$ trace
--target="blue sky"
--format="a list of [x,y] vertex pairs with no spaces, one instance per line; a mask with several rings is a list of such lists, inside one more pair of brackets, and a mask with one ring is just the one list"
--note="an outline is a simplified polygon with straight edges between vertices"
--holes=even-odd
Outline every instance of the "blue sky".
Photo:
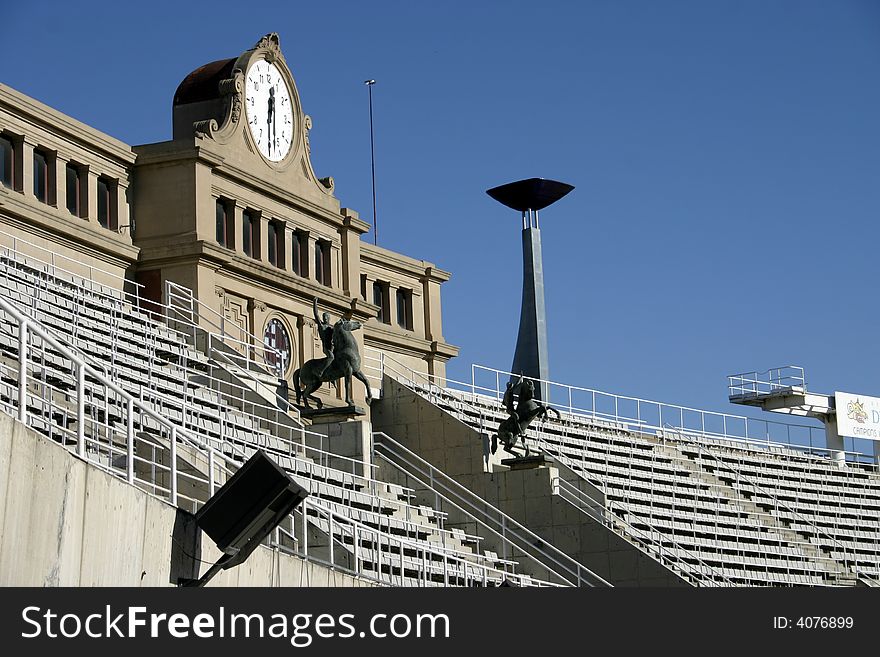
[[132,145],[170,139],[172,94],[183,76],[203,63],[240,54],[267,32],[278,32],[306,112],[313,117],[312,156],[317,174],[334,176],[339,200],[371,221],[369,128],[366,79],[373,78],[380,245],[434,262],[455,275],[444,291],[444,335],[462,350],[449,375],[468,378],[472,361],[504,369],[510,366],[518,323],[521,277],[519,217],[484,194],[489,187],[528,177],[554,178],[576,186],[569,196],[542,213],[551,379],[685,405],[739,412],[726,401],[726,374],[792,363],[805,367],[810,388],[825,392],[841,390],[879,396],[880,304],[875,293],[880,242],[880,3],[872,1],[746,1],[341,2],[330,3],[183,3],[179,2],[58,4],[35,2],[5,8],[0,47],[3,82]]

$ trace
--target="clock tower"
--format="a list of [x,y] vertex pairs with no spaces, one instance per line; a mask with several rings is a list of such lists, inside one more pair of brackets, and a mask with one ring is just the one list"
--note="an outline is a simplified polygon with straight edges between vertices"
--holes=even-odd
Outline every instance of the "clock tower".
[[[175,92],[173,103],[173,140],[135,147],[137,190],[134,196],[139,280],[156,302],[165,302],[175,284],[192,290],[201,323],[213,340],[222,331],[226,346],[291,384],[293,372],[309,360],[324,355],[314,319],[314,301],[335,320],[345,316],[360,322],[365,330],[356,332],[361,354],[385,352],[416,371],[443,377],[446,363],[458,350],[444,341],[441,330],[440,287],[450,276],[430,263],[383,249],[360,239],[371,227],[353,210],[341,207],[331,177],[319,178],[311,165],[309,135],[313,123],[303,110],[296,84],[281,50],[277,33],[264,36],[251,48],[234,57],[205,64],[186,75]],[[325,402],[334,403],[335,390],[324,389]],[[266,396],[269,401],[276,399],[274,387]]]
[[173,101],[173,134],[175,140],[196,137],[207,139],[225,147],[236,158],[242,148],[250,155],[255,173],[260,171],[259,164],[264,164],[264,174],[281,174],[292,171],[312,182],[323,195],[332,196],[333,188],[332,178],[317,179],[312,168],[309,156],[308,133],[312,125],[311,118],[303,112],[295,82],[282,54],[278,34],[272,33],[264,37],[251,49],[234,58],[212,62],[195,69],[178,86]]

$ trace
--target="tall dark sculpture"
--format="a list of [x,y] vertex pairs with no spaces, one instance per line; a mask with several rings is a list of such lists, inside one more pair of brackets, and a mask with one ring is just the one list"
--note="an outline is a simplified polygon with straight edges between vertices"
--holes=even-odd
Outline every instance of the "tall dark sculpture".
[[324,313],[322,319],[317,318],[317,299],[314,300],[314,311],[321,335],[325,357],[310,360],[294,372],[292,377],[296,396],[297,404],[303,403],[306,408],[310,408],[309,400],[315,401],[320,409],[323,405],[320,399],[312,395],[322,383],[338,381],[341,377],[345,379],[345,403],[352,407],[354,403],[352,395],[352,375],[365,385],[367,404],[372,400],[370,385],[367,379],[360,369],[361,362],[357,344],[351,332],[362,327],[359,321],[342,318],[330,327],[328,314]]
[[[533,178],[511,183],[487,190],[488,195],[503,204],[522,213],[523,284],[520,323],[512,371],[532,379],[547,381],[549,377],[546,322],[541,241],[538,217],[538,212],[568,194],[574,187],[565,183],[537,178]],[[550,394],[545,383],[535,390],[535,398],[547,400]]]
[[[529,425],[538,417],[544,418],[550,413],[554,414],[557,420],[561,418],[559,412],[535,399],[535,390],[533,381],[520,377],[516,384],[512,381],[508,382],[503,403],[510,417],[500,423],[496,435],[492,437],[491,449],[492,455],[496,452],[499,438],[503,443],[505,451],[517,457],[522,456],[513,449],[520,438],[527,457],[530,452],[526,439],[526,431]],[[514,397],[518,398],[514,405]]]

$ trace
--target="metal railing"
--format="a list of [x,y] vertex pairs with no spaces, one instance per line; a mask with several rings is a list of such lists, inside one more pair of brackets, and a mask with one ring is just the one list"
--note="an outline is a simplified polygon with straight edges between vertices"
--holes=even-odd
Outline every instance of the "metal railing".
[[[549,404],[566,413],[612,423],[624,429],[641,431],[661,429],[668,425],[677,426],[708,438],[747,441],[751,443],[776,444],[808,448],[826,444],[824,428],[806,425],[773,421],[707,410],[610,393],[594,389],[538,380],[536,384],[541,383],[550,393]],[[479,365],[472,365],[471,393],[485,395],[501,400],[512,373]]]
[[737,374],[728,376],[729,399],[753,398],[791,392],[804,394],[807,390],[803,367],[789,365],[780,367],[772,368],[762,372],[757,371]]
[[[0,252],[22,262],[30,260],[36,263],[51,275],[60,275],[69,277],[73,280],[79,278],[85,286],[100,294],[126,300],[144,299],[140,293],[144,286],[124,276],[66,256],[42,245],[0,230]],[[97,280],[98,276],[107,280],[113,281],[116,287],[102,283]],[[36,252],[40,256],[27,252]]]
[[[650,546],[651,555],[665,565],[682,574],[687,581],[703,584],[716,584],[720,582],[731,584],[730,580],[691,551],[685,549],[670,537],[666,537],[665,543],[661,540],[649,541],[649,535],[662,536],[662,532],[649,525],[648,532],[634,527],[613,510],[599,501],[589,498],[591,508],[601,508],[601,513],[590,513],[592,517],[640,549]],[[430,383],[431,378],[426,375],[420,377],[420,373],[409,370],[407,379],[411,385],[417,385],[416,380],[421,377],[428,387],[417,386],[423,390],[427,389],[431,394],[442,395],[445,389]],[[383,372],[396,366],[401,369],[407,369],[382,353],[381,357]],[[693,565],[679,559],[668,547],[675,547],[695,562]],[[559,456],[555,450],[548,450],[548,445],[539,431],[537,441],[539,446],[549,453]],[[579,501],[583,502],[586,494],[579,491]],[[632,531],[631,535],[620,531],[621,528]],[[563,456],[563,463],[570,467],[566,460]],[[571,499],[566,499],[570,504],[575,502]],[[576,505],[583,510],[583,505]]]
[[[466,587],[481,586],[493,586],[505,581],[521,586],[551,587],[555,584],[512,572],[516,562],[503,560],[492,560],[503,568],[473,561],[473,554],[447,548],[428,548],[427,544],[402,537],[385,537],[381,531],[330,510],[320,501],[306,498],[286,525],[279,527],[278,532],[301,545],[300,549],[289,550],[296,554],[309,553],[307,524],[310,517],[331,539],[319,549],[324,556],[311,556],[311,560],[339,570],[336,557],[341,552],[347,553],[352,563],[352,573],[365,573],[365,564],[376,573],[372,576],[386,585],[411,586],[415,583],[422,588],[431,584],[447,587],[453,585]],[[302,542],[296,539],[295,525],[298,521],[302,527]]]
[[[708,534],[715,546],[724,546],[727,560],[737,554],[746,564],[756,551],[764,556],[763,573],[757,572],[762,566],[756,563],[741,567],[738,577],[755,582],[783,571],[787,582],[794,582],[806,570],[825,577],[843,567],[834,557],[816,552],[818,548],[803,535],[796,535],[780,521],[780,504],[769,511],[763,511],[756,507],[747,516],[757,522],[759,530],[748,537],[744,536],[748,521],[730,520],[702,526],[696,521],[699,513],[716,514],[715,504],[722,503],[725,511],[750,503],[739,491],[721,482],[712,482],[713,476],[676,448],[672,453],[658,453],[658,446],[670,444],[662,435],[658,445],[657,436],[597,427],[591,428],[545,418],[537,423],[530,441],[595,484],[605,489],[607,495],[621,499],[617,504],[633,517],[631,524],[645,525],[648,532],[661,535],[673,550],[653,550],[660,561],[675,562],[675,550],[685,549],[694,554],[700,554],[701,568],[707,573],[719,568],[706,562],[718,560],[700,549],[697,534]],[[585,442],[577,447],[565,447],[567,440],[585,438],[591,433],[602,442]],[[498,406],[493,416],[496,421],[506,419],[506,413]],[[682,473],[695,467],[701,471],[698,479]],[[622,531],[623,537],[638,545],[639,538]],[[698,442],[708,452],[714,443]],[[790,557],[780,558],[786,549],[795,551]],[[771,560],[782,561],[771,566]]]
[[[323,434],[307,431],[299,420],[277,406],[255,401],[250,389],[229,378],[219,378],[211,375],[202,364],[198,369],[190,367],[191,359],[183,335],[160,325],[149,325],[149,320],[115,307],[111,302],[124,303],[116,299],[98,295],[92,298],[93,291],[78,286],[77,281],[62,280],[33,269],[30,263],[28,269],[15,269],[16,278],[27,283],[31,311],[37,319],[45,314],[38,311],[42,304],[52,304],[51,294],[70,299],[73,303],[69,324],[60,329],[61,334],[88,344],[90,350],[107,350],[106,363],[98,366],[102,372],[143,399],[145,394],[166,408],[180,410],[184,424],[204,412],[201,407],[216,404],[220,429],[235,425],[230,413],[237,417],[239,424],[245,421],[272,435],[276,441],[292,444],[294,450],[325,463],[332,459],[338,464],[349,459],[352,463],[351,471],[368,464],[332,454],[322,447],[329,439]],[[167,347],[156,340],[159,331],[170,333],[168,340],[177,339],[180,353],[177,360],[163,359],[161,368],[155,366],[157,349]],[[146,356],[126,354],[117,348],[120,336],[142,346],[149,352]],[[13,261],[3,266],[0,287],[6,282],[7,289],[12,289],[10,268],[20,263]],[[82,315],[86,299],[103,309],[85,319]],[[136,377],[138,383],[132,384],[132,377],[121,377],[128,370],[126,366],[144,370]],[[89,358],[82,348],[72,347],[81,358]],[[160,389],[178,388],[179,392],[161,394]],[[90,327],[93,322],[102,324],[100,332]],[[317,448],[305,445],[306,440],[319,444]],[[214,401],[201,390],[216,396]],[[53,324],[61,322],[57,317],[52,317]]]
[[[475,381],[463,384],[457,384],[446,379],[440,380],[423,373],[415,372],[383,354],[368,354],[372,359],[373,376],[377,376],[379,372],[387,372],[400,381],[436,402],[452,407],[459,405],[462,412],[469,406],[474,422],[479,415],[481,425],[489,408],[494,408],[499,415],[495,419],[507,417],[499,402],[499,386],[485,390],[475,385]],[[639,440],[654,444],[663,436],[665,429],[659,429],[644,421],[634,423],[619,413],[588,414],[568,413],[560,424],[548,419],[538,424],[538,434],[542,436],[545,426],[558,424],[560,435],[566,435],[566,423],[573,423],[572,428],[583,423],[583,431],[596,431],[602,434],[604,440],[617,445],[625,445],[640,436]],[[715,434],[706,435],[698,430],[688,433],[693,440],[700,441],[709,449],[729,447],[735,449],[752,449],[760,452],[760,456],[784,467],[799,467],[803,461],[813,461],[814,465],[830,468],[830,461],[816,460],[821,448],[775,443],[769,444],[765,441],[745,440],[727,434],[728,442],[721,441]],[[798,550],[804,550],[803,557],[825,565],[833,570],[841,565],[833,558],[820,555],[809,556],[817,547],[802,536],[798,538],[791,537],[785,542]],[[651,471],[665,466],[657,460],[657,453],[650,452],[650,464],[641,465],[639,460],[644,454],[644,450],[637,450],[625,459],[631,474],[640,471],[634,469],[634,463]],[[654,526],[654,497],[650,496],[648,513],[652,532],[668,533]],[[774,545],[778,545],[780,540],[771,533],[766,537],[768,554],[773,554]],[[605,473],[596,473],[600,481],[612,479],[607,473],[610,466],[609,455],[605,453]],[[793,564],[783,569],[796,581],[801,570]],[[850,453],[847,458],[851,463],[863,460],[865,455],[858,453]],[[731,549],[751,549],[744,538],[741,545],[737,535],[736,544]],[[632,479],[622,482],[621,493],[627,496]],[[758,546],[766,539],[761,532],[749,540],[757,540]],[[769,512],[765,520],[771,524],[767,526],[772,530],[775,520]],[[679,459],[684,467],[688,467],[690,460],[682,455]],[[717,540],[724,540],[725,531],[716,531]],[[671,407],[678,410],[678,420],[687,408],[683,407]],[[812,521],[800,514],[806,524],[818,526]],[[859,572],[865,578],[871,576],[863,569]],[[676,460],[667,455],[663,459],[670,462]],[[755,518],[764,517],[759,513],[754,513]],[[773,576],[768,566],[767,577]],[[854,561],[849,558],[846,567]],[[843,545],[838,541],[838,548]],[[586,458],[586,452],[581,457]],[[718,487],[723,494],[722,487]]]
[[[550,391],[549,405],[574,418],[585,418],[594,423],[605,423],[608,427],[634,431],[661,431],[664,427],[672,425],[711,441],[726,440],[744,442],[757,447],[786,447],[801,453],[824,449],[827,445],[824,428],[811,425],[781,422],[707,410],[610,393],[594,389],[535,379],[536,383]],[[366,348],[363,368],[369,378],[381,385],[381,374],[387,370],[399,380],[419,385],[423,390],[451,391],[461,393],[472,401],[486,403],[486,398],[501,402],[508,382],[516,374],[475,364],[471,366],[471,381],[459,381],[415,371],[374,348]],[[844,454],[848,461],[873,462],[875,456],[857,450],[855,440],[849,437]]]
[[220,313],[195,297],[191,289],[170,281],[165,281],[165,308],[169,322],[173,325],[183,327],[182,332],[190,334],[194,345],[197,339],[197,332],[200,330],[214,338],[214,342],[211,346],[218,343],[228,347],[227,351],[221,352],[222,356],[231,360],[248,373],[255,369],[265,371],[281,378],[287,366],[286,357],[280,350],[265,344],[262,340],[234,322],[228,321],[224,314]]
[[[98,367],[102,375],[120,385],[141,402],[166,417],[172,417],[180,427],[190,429],[215,449],[245,457],[258,447],[280,460],[287,468],[310,481],[326,480],[328,470],[347,473],[348,487],[340,487],[337,493],[345,506],[352,506],[353,486],[377,499],[384,484],[373,477],[375,466],[362,460],[336,454],[324,448],[331,438],[323,434],[307,431],[301,427],[292,427],[284,421],[272,421],[271,412],[284,419],[277,408],[265,407],[259,411],[245,397],[235,398],[235,387],[222,380],[202,380],[201,392],[190,392],[188,382],[195,378],[206,379],[203,373],[178,364],[174,369],[181,378],[182,393],[164,392],[152,379],[151,374],[132,387],[130,374],[123,381],[120,376],[128,370],[120,363],[118,368]],[[410,505],[387,499],[383,504],[400,508],[411,531],[416,531],[417,524],[412,523],[413,510]],[[83,361],[89,358],[78,348],[68,345],[68,349]],[[213,383],[222,384],[224,390],[213,390]],[[444,537],[443,528],[436,528],[436,532]],[[241,431],[246,431],[246,437],[237,437]],[[204,418],[209,420],[210,426],[206,426]]]
[[[717,478],[720,471],[726,471],[730,477],[732,488],[740,492],[747,491],[749,499],[754,503],[755,498],[760,495],[765,499],[772,501],[773,518],[781,518],[783,511],[790,517],[806,526],[805,531],[814,536],[819,545],[815,546],[821,549],[821,545],[835,547],[843,556],[834,558],[826,555],[828,560],[841,563],[845,569],[864,584],[870,586],[880,586],[880,580],[869,573],[859,566],[851,548],[832,536],[815,522],[782,499],[777,488],[769,489],[745,473],[727,459],[722,458],[708,448],[702,441],[695,439],[679,429],[671,426],[670,431],[663,435],[664,441],[671,439],[685,444],[690,448],[697,450],[701,458],[691,460],[705,473],[703,459],[711,460],[714,465],[712,476]],[[880,531],[880,516],[878,516],[876,530]],[[794,531],[787,524],[783,523],[785,530]],[[880,546],[878,546],[878,556],[880,556]]]
[[541,564],[561,584],[571,586],[611,586],[611,584],[568,555],[562,552],[517,521],[490,504],[385,433],[373,432],[373,459],[380,458],[401,471],[409,478],[426,488],[435,498],[434,508],[443,508],[444,504],[450,506],[482,530],[489,532],[500,540],[502,559],[510,559],[522,553]]
[[[15,344],[4,343],[0,356],[0,383],[5,391],[0,397],[0,406],[23,423],[61,443],[83,459],[163,500],[196,511],[239,466],[240,455],[227,456],[199,435],[171,421],[109,379],[43,327],[0,296],[0,310]],[[329,510],[323,501],[311,499],[308,505],[328,520],[330,532],[329,546],[339,541],[333,528],[348,527],[339,531],[392,553],[418,552],[420,561],[455,565],[459,583],[478,585],[512,578],[523,584],[535,582],[489,565],[488,559],[381,531]],[[325,565],[387,584],[393,583],[391,573],[367,571],[365,558],[355,561],[359,571],[333,558]],[[291,533],[297,544],[297,553],[312,561],[319,560],[308,554],[307,531],[300,536]],[[423,583],[439,583],[437,575],[424,574]],[[289,527],[296,528],[295,519],[288,518]],[[187,460],[180,456],[181,450],[187,450]],[[204,472],[192,463],[198,459]]]
[[[197,416],[200,407],[212,403],[225,407],[217,410],[221,427],[230,426],[229,413],[234,413],[247,419],[252,425],[272,433],[279,441],[304,443],[306,439],[321,443],[329,439],[322,434],[306,431],[299,420],[277,406],[255,401],[248,388],[231,379],[212,376],[204,367],[197,369],[188,366],[193,361],[181,334],[160,325],[149,325],[150,320],[128,312],[117,304],[128,304],[120,300],[95,293],[68,280],[61,280],[39,271],[16,269],[14,278],[29,285],[30,311],[36,320],[47,315],[40,310],[41,304],[52,304],[51,294],[71,299],[75,308],[67,310],[71,316],[66,322],[55,317],[50,318],[54,324],[66,323],[60,333],[88,345],[93,350],[106,350],[107,363],[98,366],[103,373],[142,398],[146,391],[164,404],[182,408],[185,422],[188,414]],[[178,341],[179,352],[177,360],[162,359],[162,367],[156,367],[156,353],[174,339]],[[0,263],[0,286],[12,290],[11,268],[20,263]],[[123,353],[118,344],[123,337],[147,350],[147,355]],[[136,385],[120,376],[127,371],[126,366],[143,370]],[[85,318],[86,300],[102,309]],[[159,393],[160,388],[178,388],[179,396]],[[88,358],[82,347],[71,347],[80,358]],[[156,339],[159,331],[170,333],[162,344]],[[213,401],[199,390],[209,390],[217,399]],[[100,331],[92,327],[93,323],[103,324]]]
[[[166,362],[158,372],[154,367],[156,345],[147,345],[151,353],[145,358],[136,357],[137,363],[121,358],[117,342],[122,336],[136,343],[150,343],[155,336],[145,322],[141,325],[132,317],[129,323],[142,332],[131,336],[125,327],[116,323],[122,313],[116,313],[106,322],[101,315],[108,300],[104,297],[92,298],[92,293],[73,282],[36,272],[28,265],[27,270],[17,270],[16,274],[29,285],[32,313],[49,302],[49,293],[75,299],[70,325],[59,332],[70,338],[89,343],[90,348],[100,350],[106,346],[108,363],[97,367],[101,372],[164,415],[175,416],[181,424],[204,436],[215,448],[243,455],[258,446],[280,459],[290,459],[286,464],[299,474],[313,480],[321,467],[352,473],[351,482],[377,499],[381,484],[372,478],[375,466],[362,460],[338,455],[324,448],[330,439],[324,434],[309,431],[277,407],[250,401],[247,388],[227,379],[212,377],[202,369],[193,369],[187,366],[185,341],[180,340],[182,354],[177,362]],[[82,321],[86,298],[98,311],[89,321],[104,322],[112,334],[109,342],[105,333],[93,331]],[[408,504],[386,499],[385,504],[400,507],[408,525],[412,525],[413,510]],[[347,487],[338,495],[350,507],[353,491]],[[79,348],[68,346],[79,357],[85,360],[90,357]],[[203,424],[206,417],[217,427],[212,431]],[[441,528],[434,528],[443,541],[447,533]],[[4,271],[8,290],[10,269],[8,265]],[[235,437],[242,429],[247,432],[246,438]],[[155,324],[152,329],[167,330]]]
[[704,561],[699,555],[684,547],[673,538],[650,526],[647,531],[631,524],[615,511],[612,505],[607,506],[560,477],[554,477],[553,485],[558,495],[594,520],[618,534],[621,527],[624,531],[623,536],[639,550],[667,567],[693,585],[698,586],[735,586],[735,583],[717,569]]
[[[196,346],[196,329],[205,327],[199,323],[218,329],[212,336],[214,341],[209,348],[219,343],[229,348],[221,351],[214,349],[214,354],[237,365],[243,371],[236,374],[250,378],[255,385],[266,385],[253,375],[253,368],[263,369],[280,377],[286,368],[285,355],[242,328],[227,320],[224,316],[195,298],[191,290],[167,280],[164,305],[142,295],[145,286],[121,275],[90,265],[86,265],[35,243],[0,230],[0,252],[18,265],[30,267],[43,278],[57,278],[80,290],[80,301],[84,303],[88,300],[105,305],[123,317],[136,309],[153,321],[166,322],[167,330],[190,338],[192,346]],[[96,281],[99,276],[114,283],[109,285]],[[231,332],[238,332],[237,339]],[[289,407],[285,398],[284,404]]]

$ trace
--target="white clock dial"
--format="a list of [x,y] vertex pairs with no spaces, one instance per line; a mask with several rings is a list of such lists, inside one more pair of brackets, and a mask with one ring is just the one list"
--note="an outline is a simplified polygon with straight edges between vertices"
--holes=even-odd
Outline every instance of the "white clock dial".
[[259,59],[249,68],[246,78],[246,90],[245,99],[247,122],[258,149],[265,158],[272,162],[278,162],[285,158],[292,146],[293,122],[293,110],[289,91],[284,78],[275,64]]

